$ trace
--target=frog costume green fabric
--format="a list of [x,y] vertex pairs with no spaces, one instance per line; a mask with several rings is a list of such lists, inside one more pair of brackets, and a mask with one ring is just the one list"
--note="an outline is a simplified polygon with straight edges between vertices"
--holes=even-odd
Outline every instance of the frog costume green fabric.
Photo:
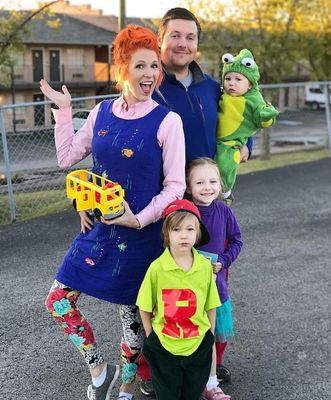
[[271,105],[266,103],[261,94],[258,85],[260,76],[258,67],[251,52],[247,49],[243,49],[235,58],[227,52],[222,58],[224,64],[222,78],[223,86],[225,75],[230,72],[235,72],[244,75],[250,82],[252,86],[243,96],[232,96],[226,93],[222,94],[219,105],[220,110],[218,118],[217,141],[217,149],[215,159],[218,165],[226,191],[230,191],[235,183],[238,166],[240,162],[240,149],[247,143],[247,139],[254,134],[261,128],[265,128],[274,124],[278,111]]

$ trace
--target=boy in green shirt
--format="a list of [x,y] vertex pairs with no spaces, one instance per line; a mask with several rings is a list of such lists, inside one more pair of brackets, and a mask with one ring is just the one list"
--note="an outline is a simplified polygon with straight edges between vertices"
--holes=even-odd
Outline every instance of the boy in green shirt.
[[210,261],[196,251],[193,246],[200,246],[209,242],[209,234],[201,222],[199,210],[193,203],[187,200],[176,200],[168,205],[163,214],[164,220],[162,232],[165,248],[164,253],[150,265],[138,294],[137,302],[146,334],[146,338],[143,348],[143,353],[148,362],[151,369],[153,384],[158,400],[198,400],[203,391],[209,376],[212,357],[212,348],[214,341],[215,310],[220,304],[219,296],[217,290]]

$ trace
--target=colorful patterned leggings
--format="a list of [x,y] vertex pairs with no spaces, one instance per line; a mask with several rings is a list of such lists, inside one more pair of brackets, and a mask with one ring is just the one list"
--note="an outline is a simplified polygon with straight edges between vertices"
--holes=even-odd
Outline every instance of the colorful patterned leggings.
[[[83,356],[89,368],[94,368],[104,362],[104,359],[98,348],[93,332],[92,327],[79,310],[76,304],[81,292],[71,288],[55,280],[48,295],[45,303],[46,307],[51,314],[60,324],[70,339]],[[141,361],[141,348],[145,335],[137,306],[133,305],[119,305],[123,334],[121,345],[121,351],[123,367],[122,370],[122,378],[125,383],[133,382],[137,373],[143,377],[144,375],[148,378],[148,368],[143,359]]]

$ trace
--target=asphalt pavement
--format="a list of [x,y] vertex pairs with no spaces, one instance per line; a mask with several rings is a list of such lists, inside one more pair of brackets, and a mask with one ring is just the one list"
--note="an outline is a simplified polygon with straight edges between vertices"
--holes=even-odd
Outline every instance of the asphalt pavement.
[[[236,332],[235,339],[229,343],[223,362],[232,370],[232,383],[223,386],[223,390],[235,400],[323,400],[331,398],[330,361],[330,320],[331,200],[331,157],[320,161],[266,171],[238,177],[235,193],[236,199],[233,207],[243,232],[244,248],[237,262],[231,267],[230,284]],[[79,227],[77,215],[70,211],[0,228],[0,397],[4,400],[86,400],[86,388],[89,383],[89,375],[82,358],[45,310],[44,302],[57,268]],[[117,306],[82,295],[78,304],[94,328],[97,340],[107,361],[119,362],[120,325]],[[136,391],[136,400],[147,399]]]

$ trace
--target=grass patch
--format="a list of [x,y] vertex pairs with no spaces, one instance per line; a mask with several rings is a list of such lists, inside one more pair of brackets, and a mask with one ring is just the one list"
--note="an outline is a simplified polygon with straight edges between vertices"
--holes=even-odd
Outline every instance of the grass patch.
[[[55,190],[40,191],[28,193],[15,193],[14,198],[16,210],[16,221],[22,221],[49,214],[66,210],[70,206],[66,197],[65,189],[53,189]],[[10,223],[10,211],[8,195],[2,195],[0,198],[0,225]]]
[[264,170],[277,168],[282,167],[289,165],[298,164],[308,162],[316,161],[324,158],[331,157],[331,151],[324,149],[322,150],[314,150],[280,154],[271,155],[269,160],[253,159],[245,163],[239,165],[238,174],[242,174],[241,175]]

